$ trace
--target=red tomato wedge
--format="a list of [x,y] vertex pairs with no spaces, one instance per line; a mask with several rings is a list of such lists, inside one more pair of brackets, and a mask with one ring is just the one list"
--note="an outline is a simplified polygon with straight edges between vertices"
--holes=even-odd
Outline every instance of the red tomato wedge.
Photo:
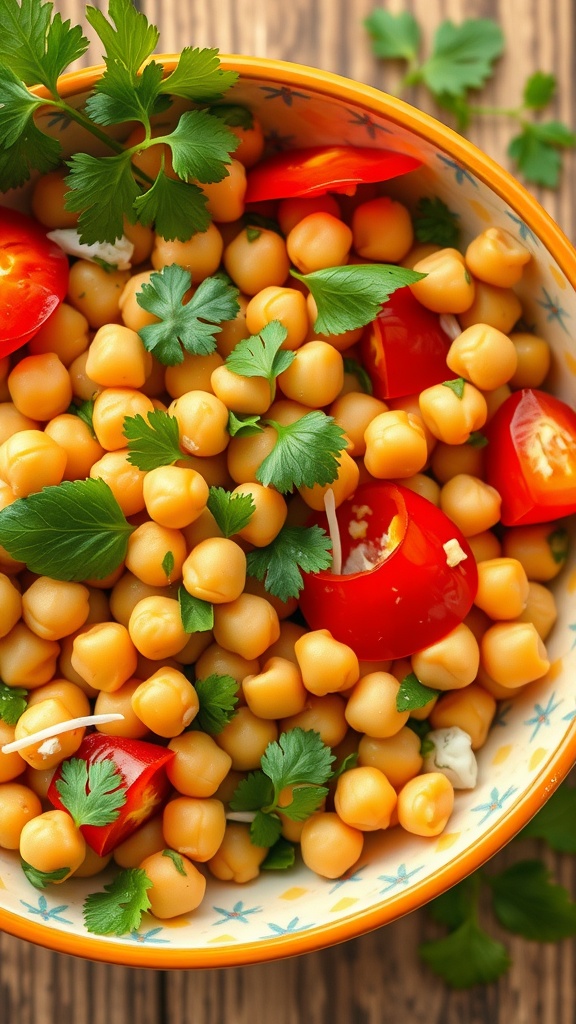
[[[336,639],[350,646],[361,660],[385,660],[402,658],[439,640],[457,626],[469,612],[477,589],[477,566],[469,545],[454,523],[438,508],[426,499],[407,488],[386,482],[362,484],[336,511],[342,544],[342,559],[344,567],[352,552],[361,558],[357,564],[362,565],[364,554],[369,567],[341,575],[326,571],[305,575],[299,607],[311,630],[327,628]],[[455,564],[443,545],[457,541],[462,559]],[[313,520],[326,528],[326,517],[318,516]]]
[[451,341],[440,325],[439,316],[423,307],[413,295],[409,287],[403,287],[394,292],[383,306],[376,319],[365,328],[361,344],[361,352],[364,365],[372,381],[374,396],[383,400],[416,393],[455,376],[446,365],[446,357]]
[[525,525],[550,521],[576,512],[576,411],[559,399],[537,389],[524,389],[510,395],[500,407],[484,430],[489,443],[486,449],[486,480],[502,495],[501,522],[508,526]]
[[[74,757],[83,759],[90,764],[104,760],[112,762],[122,777],[127,799],[115,820],[107,825],[83,825],[80,830],[89,846],[100,856],[104,856],[126,839],[151,817],[165,802],[171,790],[171,785],[166,774],[166,765],[174,756],[174,751],[149,742],[97,733],[93,733],[84,738]],[[58,768],[53,776],[47,795],[54,807],[65,810],[56,786],[62,770]]]
[[9,354],[30,340],[66,295],[68,284],[69,266],[67,257],[60,247],[46,237],[45,229],[26,215],[14,210],[0,207],[0,357]]
[[391,151],[358,147],[333,145],[312,147],[282,152],[262,161],[249,172],[245,201],[249,203],[272,199],[319,196],[331,192],[353,195],[359,183],[381,182],[408,173],[421,165],[421,161],[411,156]]

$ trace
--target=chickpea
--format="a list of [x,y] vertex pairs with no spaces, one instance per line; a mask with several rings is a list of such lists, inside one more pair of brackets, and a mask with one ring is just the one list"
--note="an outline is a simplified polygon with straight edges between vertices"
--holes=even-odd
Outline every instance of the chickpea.
[[19,848],[21,832],[25,824],[33,818],[41,814],[42,806],[39,798],[30,788],[19,783],[5,782],[0,785],[0,848],[14,850]]
[[485,742],[496,711],[496,701],[492,695],[487,689],[477,683],[473,683],[469,686],[457,691],[449,691],[441,696],[430,715],[430,723],[434,729],[457,726],[470,736],[473,751],[481,748]]
[[162,828],[162,815],[158,814],[147,821],[114,849],[113,854],[114,861],[122,868],[128,868],[139,867],[142,861],[154,853],[161,852],[166,846]]
[[30,690],[49,681],[54,675],[56,663],[60,650],[58,643],[38,636],[22,621],[18,621],[13,627],[0,641],[0,677],[8,686],[23,687]]
[[208,868],[213,876],[224,881],[231,881],[242,884],[255,879],[259,874],[260,866],[268,854],[269,848],[258,846],[252,843],[248,826],[234,822],[227,822],[224,837],[219,849],[215,855],[208,862]]
[[497,491],[483,481],[466,474],[458,474],[442,486],[440,497],[440,507],[445,513],[459,528],[466,538],[489,529],[499,521],[501,500]]
[[316,484],[312,487],[301,485],[298,489],[299,493],[309,507],[317,511],[325,511],[325,495],[329,489],[333,492],[336,508],[354,493],[359,483],[360,471],[358,464],[348,454],[346,450],[342,450],[337,460],[338,464],[338,475],[331,483],[324,485]]
[[347,824],[364,831],[373,831],[387,828],[390,824],[391,815],[396,805],[396,792],[384,774],[375,767],[367,766],[350,768],[338,778],[334,800],[335,809],[340,818]]
[[182,568],[183,586],[194,598],[220,604],[238,600],[243,591],[246,577],[246,556],[238,544],[228,538],[209,538],[196,545],[184,561]]
[[516,350],[517,360],[517,367],[509,382],[513,388],[538,388],[543,383],[547,376],[551,365],[551,351],[548,342],[539,336],[525,332],[512,332],[509,337]]
[[422,766],[423,760],[420,750],[421,745],[419,736],[408,726],[404,726],[394,735],[387,738],[376,738],[365,735],[361,737],[358,746],[358,765],[363,766],[368,766],[379,770],[396,790],[401,788],[412,778],[419,774]]
[[195,689],[183,673],[168,667],[163,667],[136,688],[131,698],[132,708],[139,719],[158,735],[169,738],[179,735],[193,720],[199,711],[199,700]]
[[72,361],[68,368],[69,375],[74,399],[81,402],[93,400],[102,388],[90,379],[86,371],[86,364],[88,357],[88,351],[87,349]]
[[16,497],[26,497],[39,491],[44,487],[60,483],[64,475],[67,459],[66,451],[44,432],[37,430],[22,430],[9,437],[0,447],[0,478],[9,486]]
[[119,623],[107,622],[97,624],[78,634],[73,641],[71,661],[72,668],[94,689],[110,692],[117,690],[135,673],[137,664],[137,652],[126,628]]
[[255,482],[239,484],[233,490],[232,494],[245,495],[251,495],[254,510],[247,525],[238,532],[238,536],[257,547],[264,547],[271,543],[281,530],[286,520],[287,514],[287,505],[285,499],[274,489]]
[[6,636],[12,629],[20,619],[22,610],[22,600],[20,592],[8,576],[4,573],[0,573],[0,606],[2,609],[2,616],[0,620],[0,638]]
[[168,411],[178,420],[181,447],[188,453],[202,457],[216,455],[226,448],[229,438],[227,430],[229,412],[226,406],[215,396],[203,391],[193,390],[173,401]]
[[487,415],[486,422],[489,422],[498,409],[509,396],[511,393],[511,388],[507,383],[492,391],[483,392],[487,407]]
[[66,872],[62,877],[52,879],[53,884],[59,884],[71,875],[84,860],[86,845],[82,835],[67,812],[60,810],[51,810],[43,813],[33,818],[24,825],[20,837],[19,852],[23,860],[42,873]]
[[4,720],[0,719],[0,783],[9,782],[21,775],[27,768],[27,764],[18,751],[10,753],[3,753],[2,747],[14,741],[15,737],[15,727],[8,724]]
[[478,644],[473,633],[464,623],[460,623],[442,639],[412,655],[412,668],[418,679],[425,685],[433,689],[446,690],[459,689],[471,683],[475,678],[478,670],[480,654]]
[[189,271],[192,277],[192,281],[197,285],[217,271],[219,267],[223,250],[223,242],[222,237],[215,224],[211,223],[205,231],[196,233],[188,241],[167,240],[156,234],[151,257],[152,266],[158,270],[175,263]]
[[502,540],[502,555],[516,559],[522,564],[529,579],[539,582],[548,582],[557,576],[566,563],[568,551],[568,535],[566,530],[553,523],[545,523],[532,525],[515,527],[505,531]]
[[438,507],[440,503],[440,487],[438,483],[424,473],[417,473],[412,476],[393,481],[411,490],[425,498]]
[[532,622],[499,622],[489,628],[484,634],[480,642],[481,662],[482,666],[495,682],[503,686],[518,687],[544,676],[550,667],[545,645]]
[[199,632],[193,633],[189,636],[185,645],[181,650],[175,653],[173,657],[176,662],[181,665],[190,665],[195,664],[200,656],[212,643],[213,637],[211,630],[205,630]]
[[238,159],[232,158],[228,166],[226,177],[217,182],[211,183],[202,183],[201,187],[208,200],[206,207],[213,220],[219,223],[229,223],[237,220],[243,215],[245,207],[244,199],[247,183],[245,166]]
[[521,278],[525,267],[531,259],[530,253],[509,231],[496,227],[490,227],[473,239],[466,251],[465,258],[468,268],[475,277],[487,283],[505,288],[512,288]]
[[127,628],[132,613],[139,601],[148,596],[177,597],[177,585],[167,587],[152,587],[144,583],[127,570],[113,586],[110,595],[110,608],[111,616]]
[[55,678],[31,691],[28,696],[28,708],[47,699],[54,698],[60,701],[69,712],[69,716],[73,718],[82,717],[90,714],[90,705],[86,693],[76,684],[64,678],[53,677]]
[[182,362],[165,368],[165,389],[172,398],[180,398],[191,391],[215,393],[211,381],[213,373],[224,365],[224,360],[217,350],[205,355],[196,355],[184,352]]
[[292,262],[303,275],[324,268],[346,264],[353,239],[352,231],[340,218],[324,212],[310,213],[297,223],[288,234],[286,244],[288,254]]
[[81,864],[74,873],[74,876],[83,878],[95,876],[104,870],[110,862],[112,858],[112,854],[110,853],[102,857],[95,853],[95,851],[86,845],[85,855]]
[[223,840],[226,826],[225,812],[223,803],[219,799],[182,796],[169,801],[163,811],[163,830],[166,841],[171,847],[195,861],[206,862],[215,855]]
[[137,295],[141,293],[143,286],[150,284],[150,280],[155,271],[148,270],[132,275],[126,283],[122,291],[119,302],[122,320],[126,328],[136,332],[146,326],[159,322],[159,318],[153,314],[143,309],[138,302]]
[[232,763],[232,769],[240,771],[251,771],[259,769],[261,758],[270,742],[276,741],[278,737],[278,729],[274,721],[257,717],[247,706],[240,706],[228,724],[214,737],[217,744],[230,756]]
[[256,482],[256,474],[261,464],[274,448],[277,440],[277,431],[271,426],[266,426],[256,435],[247,437],[238,435],[234,436],[229,442],[227,452],[227,464],[230,475],[235,483],[240,484]]
[[87,375],[98,384],[108,388],[132,388],[137,389],[142,387],[152,368],[152,357],[145,349],[139,335],[127,326],[111,323],[103,326],[98,329],[89,347],[86,368]]
[[179,793],[185,796],[204,798],[213,796],[226,777],[231,767],[232,759],[215,741],[211,736],[199,731],[190,731],[171,739],[168,745],[175,753],[174,758],[167,765],[167,774],[172,784]]
[[82,626],[87,619],[89,610],[87,588],[80,583],[63,582],[44,576],[37,578],[25,592],[22,598],[22,616],[27,626],[40,637],[50,640],[57,640],[64,636],[74,632]]
[[3,400],[0,403],[0,446],[13,435],[20,431],[29,429],[38,430],[40,426],[39,421],[30,418],[19,412],[13,402]]
[[186,857],[176,854],[169,850],[163,850],[146,857],[139,865],[140,869],[145,871],[152,884],[147,893],[150,903],[150,912],[161,920],[169,919],[192,912],[200,905],[204,897],[206,886],[206,879],[192,862]]
[[90,473],[92,467],[104,454],[104,450],[93,435],[89,426],[77,415],[64,413],[55,417],[45,425],[45,434],[58,444],[66,452],[66,463],[62,480],[68,480],[85,479]]
[[365,465],[371,475],[380,479],[404,478],[409,477],[422,470],[428,459],[427,445],[421,418],[400,410],[383,412],[375,417],[369,424],[364,435],[366,448],[364,459]]
[[473,302],[466,310],[459,314],[459,321],[463,330],[479,323],[491,326],[508,336],[522,314],[522,306],[518,297],[512,289],[496,286],[477,280],[475,284],[475,293]]
[[158,595],[151,595],[141,599],[135,606],[129,618],[127,626],[131,641],[138,652],[145,657],[155,660],[164,660],[180,653],[189,641],[189,634],[184,630],[179,602],[176,598]]
[[140,391],[130,388],[114,388],[110,387],[99,393],[94,402],[92,421],[94,432],[99,443],[103,448],[110,451],[126,448],[126,436],[124,432],[124,425],[126,417],[133,417],[139,415],[146,419],[154,407],[151,399],[144,395]]
[[493,327],[482,323],[476,323],[465,330],[452,342],[446,358],[447,365],[453,372],[469,381],[481,390],[494,390],[512,379],[517,369],[518,357],[515,345],[507,335]]
[[[125,562],[126,568],[146,584],[155,587],[168,586],[173,580],[177,580],[181,577],[186,554],[186,543],[181,531],[160,525],[152,520],[139,525],[129,538]],[[170,564],[167,568],[166,560],[171,554]]]
[[344,431],[349,440],[348,453],[356,457],[364,455],[366,449],[365,432],[372,421],[380,414],[388,410],[386,403],[363,392],[352,391],[338,397],[331,405],[329,413]]
[[426,257],[415,264],[413,269],[417,272],[425,274],[424,278],[409,286],[411,291],[421,304],[434,312],[441,313],[461,314],[473,304],[475,293],[475,284],[465,265],[463,256],[454,248],[444,248]]
[[485,612],[492,620],[501,620],[514,619],[521,615],[526,606],[529,592],[529,583],[524,569],[519,560],[501,557],[482,561],[478,568],[478,588],[474,603]]
[[214,638],[221,646],[248,659],[259,657],[279,636],[279,622],[277,613],[269,602],[262,598],[254,595],[243,593],[237,598],[224,605],[216,605],[214,609]]
[[305,217],[312,213],[327,213],[336,218],[340,218],[340,209],[335,196],[327,194],[322,196],[306,197],[293,197],[281,200],[278,205],[277,216],[280,227],[285,236]]
[[360,256],[370,261],[388,263],[398,263],[405,258],[412,246],[414,238],[412,222],[408,208],[401,203],[388,197],[379,197],[356,207],[352,219],[353,245],[355,252]]
[[240,413],[262,414],[269,408],[271,401],[271,392],[270,385],[267,379],[263,377],[251,377],[239,375],[229,370],[227,366],[219,366],[213,372],[211,379],[211,388],[216,396],[231,410]]
[[304,685],[308,691],[319,697],[331,692],[335,692],[348,689],[358,681],[360,674],[358,658],[350,647],[334,639],[326,628],[305,633],[295,644],[294,649]]
[[158,525],[173,529],[180,529],[188,525],[200,516],[206,505],[209,494],[209,488],[203,476],[194,470],[178,466],[162,466],[146,472],[143,483],[143,495],[148,514]]
[[103,479],[110,488],[123,513],[127,517],[135,515],[143,510],[145,506],[143,492],[144,472],[128,461],[129,452],[127,448],[107,452],[93,464],[90,470],[90,477],[96,479]]
[[345,714],[346,720],[353,729],[371,736],[381,738],[392,736],[405,726],[410,712],[399,712],[396,708],[396,699],[401,683],[389,672],[379,671],[362,676],[355,685],[348,699]]
[[96,329],[107,324],[120,321],[120,298],[124,287],[130,276],[130,271],[109,271],[87,260],[79,259],[70,268],[68,292],[68,301],[76,309],[83,314],[92,328]]
[[469,443],[457,445],[438,441],[434,448],[430,462],[430,467],[437,481],[444,484],[453,477],[462,473],[482,479],[484,478],[484,448]]
[[265,661],[261,673],[245,676],[242,682],[242,692],[248,706],[257,717],[264,719],[284,718],[302,712],[306,706],[307,694],[299,669],[292,661],[278,657],[272,657]]
[[64,366],[69,367],[74,360],[88,349],[88,321],[80,312],[66,302],[62,302],[55,309],[34,336],[28,343],[28,350],[31,355],[39,355],[51,352],[56,355]]
[[251,335],[258,335],[269,322],[278,321],[286,328],[287,335],[281,346],[282,349],[298,349],[306,339],[310,324],[306,299],[303,293],[295,288],[276,286],[268,286],[255,294],[248,303],[246,310],[246,325]]
[[124,217],[123,231],[124,235],[132,244],[134,248],[131,258],[132,265],[136,266],[148,260],[152,251],[154,240],[154,232],[151,226],[145,225],[138,221],[134,224],[130,223],[126,217]]
[[244,294],[250,296],[255,295],[266,287],[283,285],[289,274],[290,264],[284,239],[274,231],[265,228],[259,229],[257,235],[249,228],[245,228],[224,248],[223,261],[225,270]]
[[321,812],[313,815],[305,821],[301,836],[301,854],[305,865],[317,874],[329,878],[338,878],[353,866],[361,856],[363,845],[363,832],[344,822],[336,812]]
[[516,617],[519,622],[532,622],[542,640],[546,640],[557,618],[557,610],[554,595],[551,590],[541,584],[531,580],[528,584],[528,595],[525,607],[521,613]]
[[444,830],[452,812],[454,803],[454,790],[450,781],[441,773],[431,772],[420,775],[406,783],[399,793],[397,808],[399,824],[407,831],[420,836],[437,836]]
[[278,383],[284,395],[288,398],[302,403],[314,409],[320,408],[333,402],[340,392],[343,384],[343,359],[339,352],[332,346],[323,340],[305,342],[296,352],[292,364],[277,377]]
[[132,697],[137,688],[141,685],[142,679],[134,677],[129,679],[118,689],[113,692],[99,691],[94,706],[94,714],[101,715],[101,714],[118,713],[124,715],[123,720],[106,723],[102,723],[96,727],[97,731],[106,735],[121,736],[133,739],[140,739],[146,737],[149,732],[148,726],[138,717],[133,708]]
[[[45,769],[53,768],[63,760],[75,753],[82,741],[86,729],[78,728],[41,741],[22,749],[21,756],[32,768]],[[55,697],[49,697],[39,702],[28,706],[16,723],[14,736],[17,741],[47,728],[51,728],[70,721],[72,717],[68,708],[61,700]]]
[[65,168],[51,171],[41,175],[35,181],[32,193],[31,206],[32,212],[35,218],[48,229],[76,227],[79,216],[78,212],[66,209],[66,199],[70,191],[65,181],[68,172]]
[[471,433],[481,429],[487,419],[487,405],[482,393],[471,384],[464,382],[460,398],[453,389],[445,384],[434,385],[422,391],[419,398],[420,413],[425,424],[434,436],[445,443],[456,445],[464,444],[469,438]]
[[200,679],[208,678],[211,674],[222,675],[230,675],[239,685],[245,676],[260,673],[260,664],[257,658],[247,659],[238,654],[225,649],[217,643],[211,643],[203,652],[198,659],[196,665],[196,676]]

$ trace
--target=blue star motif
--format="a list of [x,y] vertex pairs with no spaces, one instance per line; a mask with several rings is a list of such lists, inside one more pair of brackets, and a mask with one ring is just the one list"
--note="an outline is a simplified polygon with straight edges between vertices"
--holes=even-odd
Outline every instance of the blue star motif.
[[129,938],[140,944],[165,944],[169,943],[169,939],[159,938],[156,936],[164,929],[161,927],[157,927],[144,932],[139,932],[135,930],[130,933]]
[[485,812],[479,823],[481,825],[498,810],[502,809],[503,805],[516,791],[516,787],[513,786],[508,788],[504,794],[500,796],[497,788],[492,789],[489,802],[472,808],[472,811]]
[[[274,937],[297,933],[308,929],[315,926],[313,923],[307,924],[299,924],[299,918],[295,917],[284,927],[269,922],[268,925]],[[271,938],[270,934],[262,937],[263,938]]]
[[508,724],[507,717],[512,707],[512,702],[505,702],[499,706],[497,713],[493,721],[492,726],[506,727]]
[[309,100],[310,96],[292,89],[286,86],[272,87],[274,86],[261,86],[261,91],[267,94],[264,99],[274,99],[279,98],[286,106],[291,107],[295,98]]
[[361,872],[363,870],[363,866],[355,871],[351,874],[345,876],[337,880],[333,886],[329,890],[329,894],[331,894],[337,890],[342,886],[350,882],[355,882],[361,880],[362,877]]
[[563,716],[562,721],[570,721],[576,718],[576,709]]
[[408,872],[405,864],[401,864],[398,869],[396,876],[378,876],[379,880],[386,882],[388,884],[379,892],[383,893],[387,892],[398,886],[405,886],[409,883],[410,878],[419,872],[423,869],[423,865],[415,868]]
[[377,132],[390,133],[390,129],[374,121],[370,115],[365,113],[361,113],[358,111],[348,111],[352,116],[349,122],[351,125],[364,127],[369,137],[373,140],[377,138]]
[[23,906],[26,907],[29,913],[40,916],[42,920],[46,922],[55,921],[66,924],[73,924],[70,920],[64,918],[61,913],[66,910],[68,905],[61,905],[49,909],[47,898],[42,894],[38,899],[38,904],[35,906],[24,901],[20,900]]
[[554,703],[555,694],[553,692],[545,708],[538,703],[534,704],[534,716],[523,723],[527,725],[535,725],[530,738],[530,742],[536,737],[541,727],[550,725],[550,717],[563,701],[562,699]]
[[507,216],[518,226],[521,239],[525,241],[530,241],[538,245],[539,241],[537,237],[527,225],[518,217],[509,211],[505,211]]
[[464,180],[468,180],[473,186],[477,188],[478,184],[474,177],[458,163],[440,154],[436,154],[438,159],[448,168],[454,171],[455,180],[458,185],[463,184]]
[[238,901],[231,910],[214,906],[213,908],[218,914],[222,915],[220,919],[213,922],[214,926],[231,921],[237,921],[244,924],[249,924],[248,916],[257,913],[262,912],[262,908],[258,906],[249,908],[244,906],[243,901]]
[[547,321],[556,320],[565,332],[568,333],[568,329],[563,318],[569,318],[570,314],[560,306],[558,298],[554,299],[546,289],[542,287],[542,292],[546,301],[537,300],[540,306],[547,311]]

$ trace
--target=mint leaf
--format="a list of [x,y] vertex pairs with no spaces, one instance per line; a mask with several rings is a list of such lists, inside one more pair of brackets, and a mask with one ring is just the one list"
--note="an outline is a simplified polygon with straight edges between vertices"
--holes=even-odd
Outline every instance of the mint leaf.
[[62,881],[70,872],[70,867],[63,867],[50,872],[44,872],[40,871],[27,862],[21,859],[21,866],[24,873],[30,883],[36,888],[41,890],[47,887],[48,884]]
[[71,173],[65,179],[68,190],[65,204],[66,210],[80,212],[78,224],[81,242],[90,244],[100,241],[113,242],[124,234],[124,215],[133,223],[135,219],[134,205],[139,193],[132,171],[129,152],[105,157],[95,157],[82,152],[74,154],[67,163]]
[[231,676],[214,673],[204,679],[197,679],[194,684],[199,700],[200,708],[192,723],[192,728],[200,730],[212,736],[218,735],[236,714],[239,686],[236,680]]
[[212,604],[195,597],[188,593],[188,592],[182,585],[178,591],[178,598],[184,631],[189,633],[204,632],[212,629],[214,622],[214,612]]
[[458,224],[459,215],[450,210],[446,204],[438,197],[422,197],[417,204],[413,220],[416,240],[425,243],[433,243],[445,247],[457,248],[460,235],[460,228]]
[[494,913],[503,927],[530,940],[542,942],[554,942],[576,935],[576,904],[572,902],[566,889],[552,882],[550,872],[543,862],[536,860],[525,860],[515,864],[496,875],[486,878],[492,888]]
[[102,479],[86,479],[62,483],[44,488],[28,497],[18,499],[0,512],[0,542],[15,559],[25,562],[30,571],[56,579],[78,581],[91,578],[103,579],[115,570],[125,558],[129,536],[135,528],[126,519],[109,486]]
[[255,505],[251,494],[232,493],[221,487],[212,486],[209,491],[207,505],[224,537],[228,538],[242,530],[250,521],[255,511]]
[[247,573],[263,582],[267,591],[285,602],[292,597],[298,597],[303,585],[302,572],[316,572],[329,568],[332,562],[331,549],[331,541],[323,529],[316,524],[310,527],[284,526],[273,541],[264,547],[254,549],[247,554]]
[[419,77],[434,94],[462,95],[469,89],[479,89],[493,73],[493,63],[502,54],[505,42],[502,30],[496,22],[490,19],[466,19],[458,26],[448,20],[442,22],[435,33],[431,56],[419,68]]
[[556,790],[545,804],[519,834],[518,838],[535,838],[544,839],[553,850],[562,853],[576,853],[576,830],[574,826],[576,819],[576,787],[564,784]]
[[452,988],[463,989],[497,980],[509,969],[511,961],[506,949],[501,943],[494,940],[483,930],[474,918],[470,918],[444,938],[428,942],[419,946],[419,954],[426,964]]
[[0,719],[11,725],[15,725],[26,708],[28,691],[23,688],[9,686],[0,680]]
[[278,439],[270,454],[264,459],[256,472],[256,479],[265,486],[272,485],[282,493],[290,492],[294,487],[319,485],[323,486],[334,481],[338,474],[338,456],[348,446],[344,431],[335,422],[333,418],[318,410],[314,410],[291,424],[281,425],[272,420],[265,421],[277,431]]
[[127,461],[144,471],[170,465],[185,457],[179,446],[179,427],[177,418],[162,410],[152,410],[145,419],[141,414],[124,418],[123,433],[127,440],[128,454]]
[[318,313],[313,329],[318,333],[328,335],[339,334],[364,326],[374,320],[383,304],[394,291],[401,287],[414,283],[425,276],[414,271],[393,265],[379,264],[352,264],[323,269],[304,275],[291,269],[291,274],[308,287],[316,302]]
[[372,40],[372,48],[375,56],[386,59],[403,59],[409,62],[413,62],[417,56],[420,45],[420,29],[415,17],[407,10],[394,15],[386,10],[377,8],[363,22]]
[[124,935],[139,929],[143,913],[152,906],[146,892],[153,884],[144,870],[139,868],[129,868],[120,872],[110,884],[104,886],[104,891],[90,894],[84,902],[83,914],[85,926],[90,933],[101,935]]
[[548,74],[540,71],[536,71],[527,79],[524,85],[523,96],[523,103],[526,108],[537,110],[545,108],[551,101],[555,95],[557,84],[557,78],[552,74]]
[[396,697],[396,708],[398,712],[402,712],[414,710],[423,707],[433,699],[438,696],[439,691],[428,687],[420,682],[414,673],[409,673],[402,681]]

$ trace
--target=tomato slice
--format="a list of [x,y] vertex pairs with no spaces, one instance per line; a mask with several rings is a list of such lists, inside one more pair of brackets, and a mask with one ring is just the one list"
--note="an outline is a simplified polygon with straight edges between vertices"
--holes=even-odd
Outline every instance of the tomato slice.
[[358,147],[333,145],[335,146],[318,146],[282,152],[260,162],[249,173],[245,199],[247,203],[294,197],[311,197],[333,192],[353,195],[358,184],[383,181],[408,173],[421,165],[421,161],[411,156],[391,151]]
[[501,520],[504,525],[511,526],[547,522],[576,512],[576,411],[559,399],[536,389],[523,389],[510,395],[497,411],[484,430],[489,443],[486,449],[486,479],[500,494],[502,499]]
[[[171,790],[171,785],[166,774],[166,764],[175,756],[172,750],[144,741],[106,735],[102,733],[92,733],[84,738],[74,757],[84,759],[90,764],[104,760],[112,761],[122,777],[127,799],[115,820],[106,826],[83,825],[80,830],[89,846],[100,856],[104,856],[126,839],[151,817],[166,800]],[[54,807],[65,810],[56,786],[62,770],[58,768],[53,776],[47,795]]]
[[371,379],[375,396],[382,400],[416,393],[456,376],[446,366],[446,356],[452,340],[441,327],[439,316],[423,307],[413,295],[408,286],[395,291],[383,305],[376,319],[365,328],[361,343],[361,354],[366,369]]
[[23,213],[0,206],[0,357],[9,354],[30,340],[66,295],[68,284],[69,266],[67,257],[60,247],[46,237],[45,229]]
[[[386,482],[362,484],[337,510],[344,566],[352,554],[361,556],[366,544],[370,555],[381,553],[372,566],[344,575],[324,571],[306,575],[300,598],[300,608],[311,630],[327,628],[336,639],[350,646],[361,660],[386,660],[402,658],[439,640],[459,624],[469,611],[477,591],[477,566],[468,543],[452,521],[431,502],[407,488]],[[463,557],[456,565],[443,545],[455,540]],[[326,518],[319,515],[312,520],[326,528]]]

